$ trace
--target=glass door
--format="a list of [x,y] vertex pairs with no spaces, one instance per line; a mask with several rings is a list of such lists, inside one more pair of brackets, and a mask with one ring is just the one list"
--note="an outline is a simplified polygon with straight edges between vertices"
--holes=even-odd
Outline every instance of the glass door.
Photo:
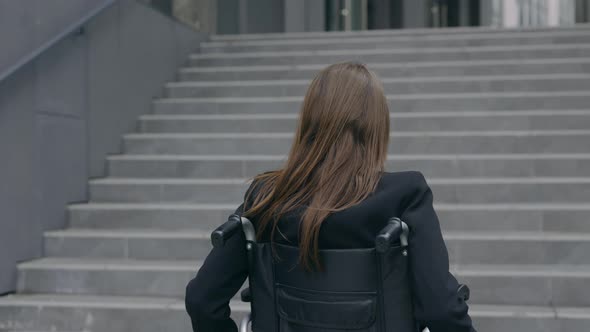
[[480,25],[480,1],[476,0],[430,0],[430,26],[436,28],[467,26],[476,26]]

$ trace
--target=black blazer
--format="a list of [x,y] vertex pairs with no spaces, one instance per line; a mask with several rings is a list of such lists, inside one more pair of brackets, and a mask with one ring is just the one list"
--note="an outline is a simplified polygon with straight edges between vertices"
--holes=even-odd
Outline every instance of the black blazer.
[[[421,172],[384,172],[376,189],[367,199],[352,207],[332,214],[325,220],[320,229],[319,244],[321,249],[373,248],[376,234],[384,227],[388,218],[397,216],[406,222],[411,228],[409,243],[410,275],[415,317],[419,325],[429,327],[431,332],[474,332],[466,303],[457,297],[458,281],[449,273],[449,262],[447,249],[443,240],[438,218],[433,208],[433,194]],[[240,232],[239,236],[234,236],[225,246],[212,249],[194,279],[187,284],[185,301],[187,311],[190,315],[194,331],[205,332],[222,332],[237,331],[237,326],[230,317],[229,301],[237,292],[247,278],[247,261],[244,235]],[[275,242],[290,245],[297,244],[301,208],[281,217],[278,224],[280,230],[275,237]],[[253,183],[248,190],[255,196],[257,184]],[[263,234],[264,242],[270,239],[269,231]],[[236,209],[236,213],[242,214],[243,204]],[[256,217],[250,220],[256,225]]]

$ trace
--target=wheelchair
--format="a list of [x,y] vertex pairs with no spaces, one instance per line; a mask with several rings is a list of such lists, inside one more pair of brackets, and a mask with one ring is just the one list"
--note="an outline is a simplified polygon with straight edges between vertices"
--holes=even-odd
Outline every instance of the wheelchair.
[[[241,300],[250,303],[251,312],[244,317],[240,325],[240,332],[247,332],[250,325],[253,332],[337,332],[341,331],[372,332],[417,332],[418,328],[413,316],[408,271],[408,244],[409,226],[398,218],[391,218],[383,229],[376,235],[374,247],[353,249],[320,249],[320,256],[323,263],[323,270],[319,272],[308,272],[298,265],[299,247],[275,244],[275,257],[270,243],[257,243],[255,229],[249,219],[233,213],[225,223],[218,227],[211,235],[212,246],[223,246],[226,241],[240,231],[245,235],[249,270],[248,287],[241,292]],[[469,297],[469,288],[461,284],[457,293],[466,301]]]

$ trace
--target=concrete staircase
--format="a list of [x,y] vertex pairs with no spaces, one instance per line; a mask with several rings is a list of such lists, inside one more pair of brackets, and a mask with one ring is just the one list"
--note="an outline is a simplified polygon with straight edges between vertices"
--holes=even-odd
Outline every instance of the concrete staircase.
[[[140,117],[139,132],[124,136],[124,154],[108,157],[109,177],[90,181],[90,203],[69,206],[70,225],[67,229],[45,233],[45,258],[19,264],[18,293],[0,299],[0,331],[71,331],[118,332],[190,331],[183,301],[184,288],[209,250],[209,232],[232,212],[242,199],[247,177],[279,166],[288,150],[302,96],[313,73],[325,65],[342,60],[361,59],[382,76],[392,110],[392,135],[387,170],[418,169],[425,173],[431,185],[456,276],[472,288],[471,312],[479,332],[574,332],[590,330],[590,112],[590,26],[572,28],[505,31],[488,29],[422,30],[229,36],[218,36],[202,46],[202,53],[191,56],[188,67],[179,69],[179,81],[166,84],[164,97],[154,101],[153,114]],[[236,301],[232,306],[238,320],[248,307]]]

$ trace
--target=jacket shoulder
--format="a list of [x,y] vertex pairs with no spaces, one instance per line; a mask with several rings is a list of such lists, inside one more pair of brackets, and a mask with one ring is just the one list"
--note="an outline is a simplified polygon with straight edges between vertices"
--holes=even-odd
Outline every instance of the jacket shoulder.
[[408,203],[421,196],[430,189],[424,175],[419,171],[402,171],[398,172],[385,172],[383,177],[381,186],[385,192],[390,192],[401,199],[402,206],[407,205]]
[[413,171],[388,172],[384,172],[383,181],[384,186],[388,187],[391,186],[395,186],[399,188],[406,189],[410,191],[417,190],[421,191],[427,189],[428,185],[426,181],[425,176],[419,171],[411,170]]

